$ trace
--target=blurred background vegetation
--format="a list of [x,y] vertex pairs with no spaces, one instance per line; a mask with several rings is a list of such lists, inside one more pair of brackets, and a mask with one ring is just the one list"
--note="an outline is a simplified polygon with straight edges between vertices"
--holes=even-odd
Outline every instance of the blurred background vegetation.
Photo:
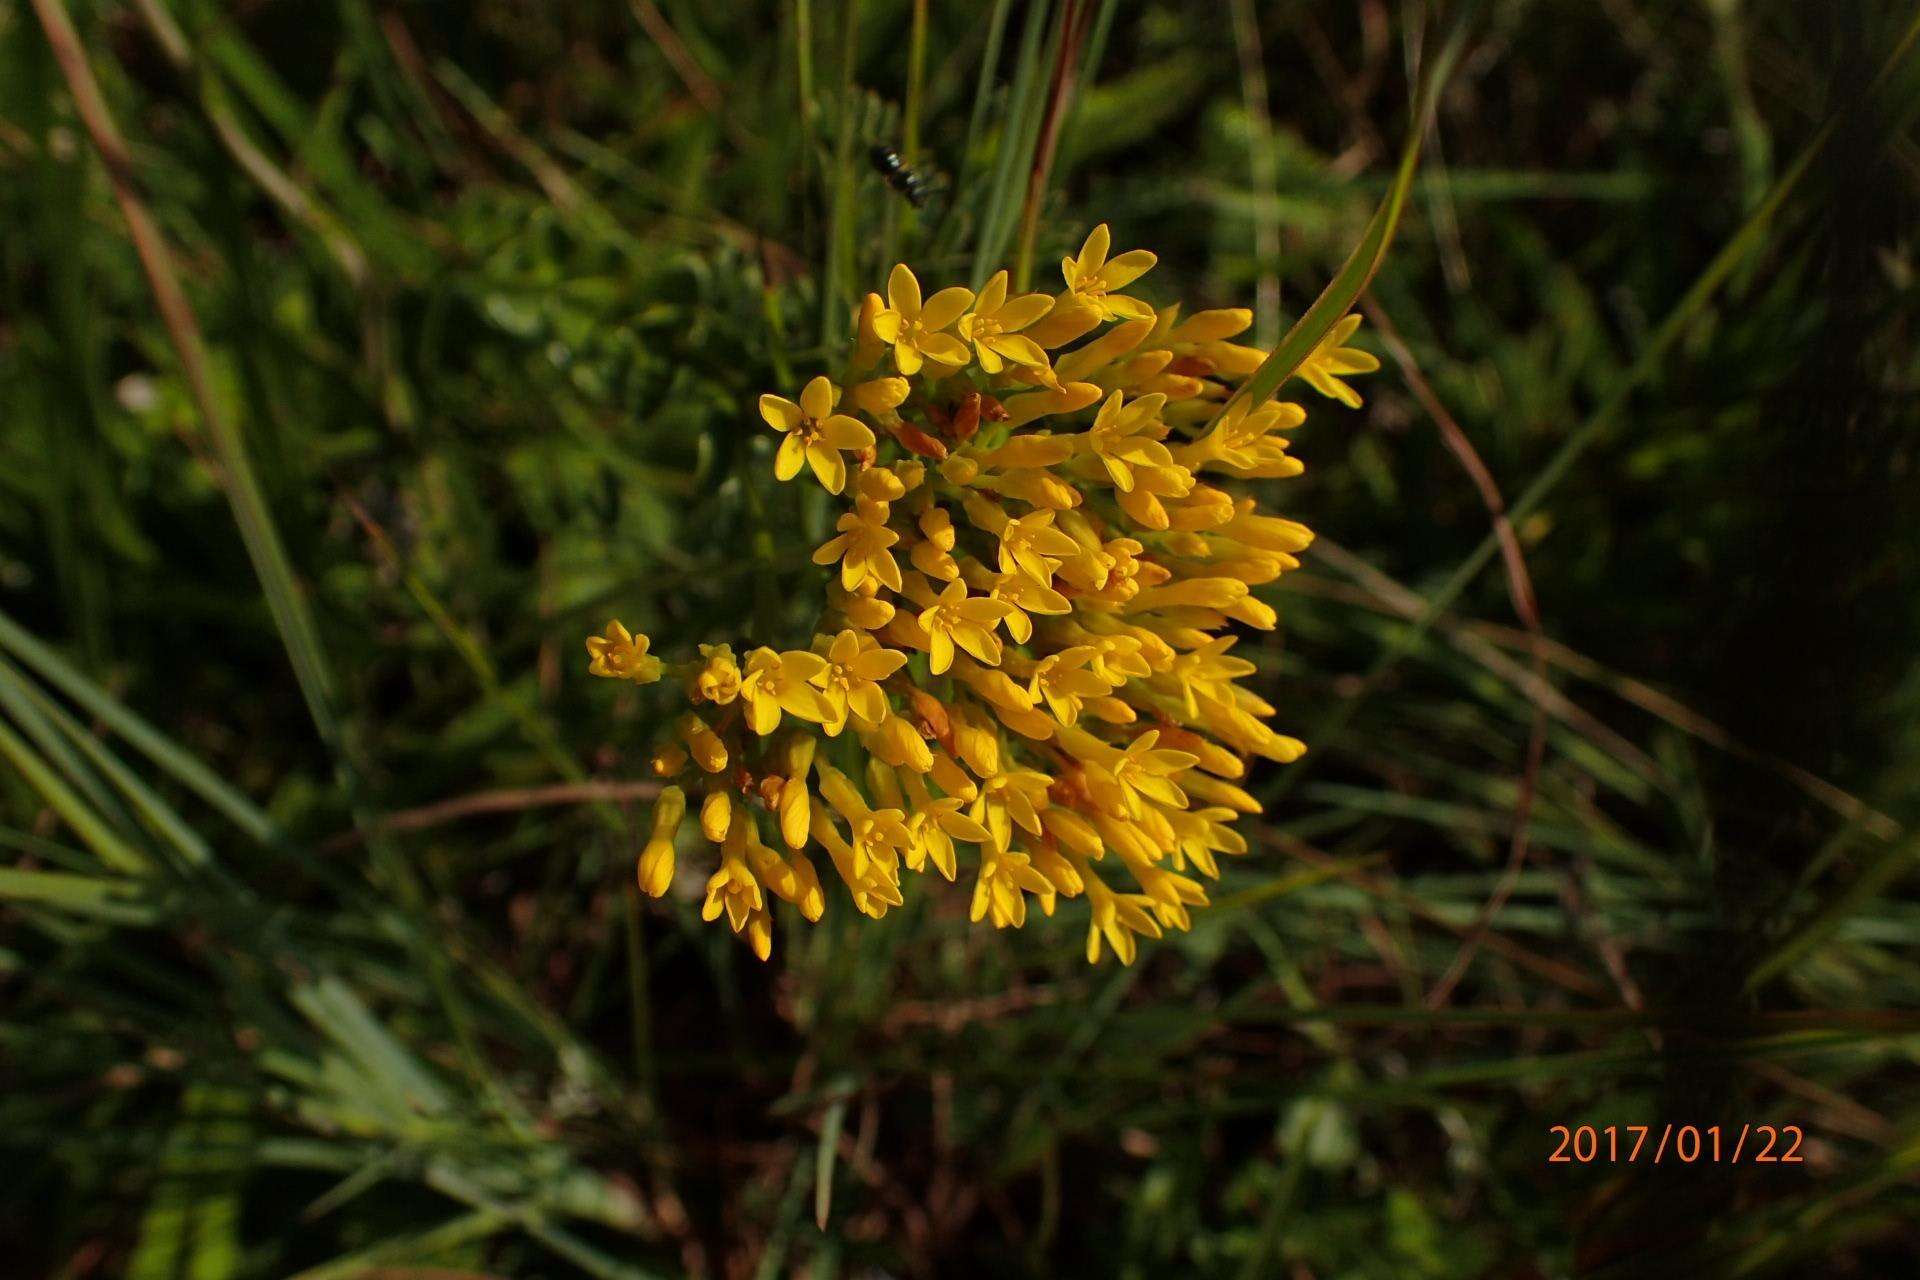
[[[1156,0],[445,3],[0,0],[0,1148],[7,1275],[79,1277],[1474,1276],[1911,1274],[1920,1257],[1920,845],[1920,550],[1915,247],[1920,69],[1900,0],[1498,0],[1478,5]],[[967,927],[964,889],[928,891],[879,924],[836,904],[816,929],[787,920],[767,966],[689,909],[693,878],[660,905],[633,895],[646,751],[666,701],[587,680],[581,638],[614,614],[667,648],[802,628],[826,500],[775,484],[751,401],[822,366],[853,298],[903,255],[930,281],[963,282],[1031,247],[1037,284],[1095,220],[1163,256],[1148,297],[1257,308],[1260,341],[1274,343],[1358,244],[1415,121],[1410,83],[1448,36],[1460,41],[1361,340],[1385,360],[1358,413],[1322,405],[1296,444],[1309,472],[1261,496],[1323,534],[1278,598],[1284,628],[1249,644],[1308,760],[1257,778],[1270,808],[1192,933],[1151,946],[1132,969],[1082,964],[1083,905],[1010,934]],[[1552,1124],[1802,1125],[1798,1165],[1550,1165]],[[900,145],[936,191],[917,214],[866,166],[869,145]]]

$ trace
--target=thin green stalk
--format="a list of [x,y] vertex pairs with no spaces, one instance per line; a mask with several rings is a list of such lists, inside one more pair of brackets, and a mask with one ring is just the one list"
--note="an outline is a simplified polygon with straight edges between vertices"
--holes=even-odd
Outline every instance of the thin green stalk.
[[54,812],[106,866],[129,875],[140,876],[150,873],[152,865],[149,859],[103,821],[4,721],[0,721],[0,756],[5,757]]
[[1001,140],[976,241],[970,284],[977,292],[1002,259],[1016,219],[1015,175],[1027,169],[1032,154],[1033,136],[1038,127],[1041,69],[1047,62],[1049,5],[1046,0],[1037,0],[1028,12],[1001,132]]
[[1038,127],[1021,216],[1021,227],[1012,274],[1016,293],[1029,289],[1037,230],[1065,117],[1071,110],[1081,47],[1085,41],[1088,19],[1081,0],[1066,0],[1052,43],[1051,72],[1045,104]]
[[820,278],[820,340],[823,347],[835,349],[846,337],[849,309],[855,296],[854,263],[855,228],[854,187],[854,128],[855,80],[861,0],[844,0],[840,74],[837,98],[839,110],[831,190],[826,267]]
[[1268,401],[1301,365],[1324,336],[1347,315],[1380,266],[1393,239],[1416,174],[1422,143],[1441,91],[1460,55],[1476,4],[1462,7],[1441,49],[1422,70],[1414,91],[1412,117],[1393,181],[1361,239],[1332,281],[1243,385],[1223,403],[1216,416],[1245,399],[1257,405]]
[[913,0],[908,50],[908,65],[902,130],[901,151],[904,162],[911,166],[918,160],[922,105],[924,93],[924,68],[928,30],[929,0]]
[[1269,349],[1278,338],[1280,318],[1280,285],[1279,264],[1281,242],[1277,195],[1277,174],[1268,101],[1269,89],[1263,61],[1263,47],[1252,0],[1231,0],[1235,44],[1241,72],[1242,95],[1247,118],[1248,146],[1248,175],[1252,192],[1268,204],[1252,214],[1256,275],[1255,344]]

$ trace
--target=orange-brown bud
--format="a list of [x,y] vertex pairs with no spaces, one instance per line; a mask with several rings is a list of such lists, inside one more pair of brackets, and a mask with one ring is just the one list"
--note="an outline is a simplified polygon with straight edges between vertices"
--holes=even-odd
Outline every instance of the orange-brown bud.
[[910,423],[903,422],[891,430],[901,445],[913,453],[939,461],[947,459],[948,453],[946,445],[936,438]]
[[970,391],[962,399],[952,418],[951,425],[952,434],[961,441],[969,440],[977,431],[982,415],[982,395],[976,391]]
[[951,737],[951,722],[944,704],[932,695],[916,687],[908,686],[907,693],[918,727],[923,734],[945,743]]

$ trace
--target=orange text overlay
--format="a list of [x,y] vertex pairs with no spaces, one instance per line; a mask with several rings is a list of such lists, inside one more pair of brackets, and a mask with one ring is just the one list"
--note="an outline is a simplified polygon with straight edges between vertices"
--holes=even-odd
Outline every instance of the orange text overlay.
[[1598,1164],[1652,1163],[1707,1164],[1747,1162],[1753,1164],[1802,1163],[1803,1128],[1793,1125],[1743,1124],[1739,1126],[1673,1124],[1659,1125],[1551,1126],[1547,1134],[1554,1146],[1547,1158],[1549,1163]]

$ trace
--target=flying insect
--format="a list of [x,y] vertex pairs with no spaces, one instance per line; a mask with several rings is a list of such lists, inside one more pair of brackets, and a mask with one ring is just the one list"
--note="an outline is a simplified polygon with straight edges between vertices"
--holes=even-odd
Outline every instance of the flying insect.
[[875,170],[883,176],[890,187],[909,201],[916,209],[925,207],[928,197],[928,183],[923,177],[903,161],[897,150],[890,146],[876,145],[869,149],[869,159]]

